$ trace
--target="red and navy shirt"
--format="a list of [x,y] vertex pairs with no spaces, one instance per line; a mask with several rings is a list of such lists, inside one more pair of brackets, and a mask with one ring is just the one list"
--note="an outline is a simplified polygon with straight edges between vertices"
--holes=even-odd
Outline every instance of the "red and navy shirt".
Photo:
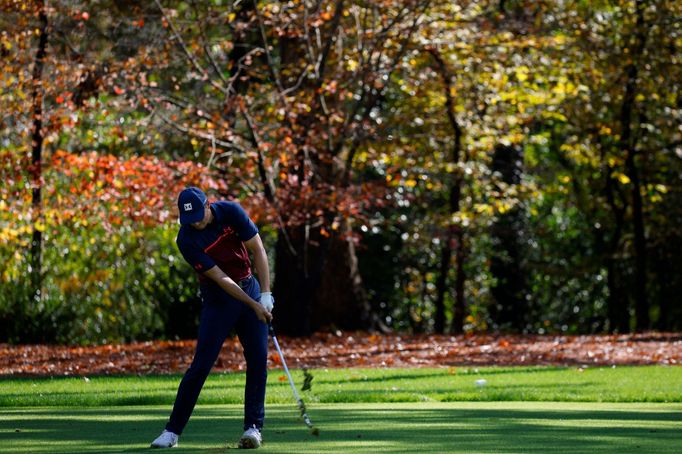
[[258,229],[241,206],[235,202],[220,201],[209,205],[214,217],[213,221],[202,230],[196,229],[188,225],[181,226],[176,242],[180,251],[187,262],[197,271],[201,283],[212,283],[211,279],[202,274],[217,265],[227,276],[237,282],[251,275],[251,265],[247,250],[243,242],[250,240],[258,233]]

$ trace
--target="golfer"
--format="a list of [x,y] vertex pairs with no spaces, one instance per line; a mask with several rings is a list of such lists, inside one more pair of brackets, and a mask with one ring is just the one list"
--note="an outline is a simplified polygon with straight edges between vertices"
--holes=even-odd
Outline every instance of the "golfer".
[[[242,346],[247,368],[246,373],[244,417],[244,432],[239,441],[239,448],[258,448],[262,442],[261,432],[264,420],[264,407],[267,373],[268,324],[272,319],[271,311],[274,303],[270,289],[268,259],[256,226],[238,203],[226,201],[209,203],[204,192],[194,186],[180,192],[178,199],[181,226],[176,241],[182,255],[198,274],[202,306],[195,356],[180,384],[172,412],[164,431],[152,442],[151,447],[160,448],[175,447],[189,419],[203,385],[221,349],[223,342],[234,327]],[[259,282],[253,275],[247,250],[252,251]]]

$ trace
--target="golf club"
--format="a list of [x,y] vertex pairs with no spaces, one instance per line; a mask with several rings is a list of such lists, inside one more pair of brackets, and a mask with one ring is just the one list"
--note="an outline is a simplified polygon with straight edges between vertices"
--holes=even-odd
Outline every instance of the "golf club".
[[268,325],[270,335],[272,338],[285,372],[288,378],[291,389],[296,400],[303,420],[308,428],[310,428],[312,435],[319,436],[319,429],[315,428],[307,415],[307,411],[304,403],[297,393],[292,377],[289,371],[284,357],[274,331],[272,324]]

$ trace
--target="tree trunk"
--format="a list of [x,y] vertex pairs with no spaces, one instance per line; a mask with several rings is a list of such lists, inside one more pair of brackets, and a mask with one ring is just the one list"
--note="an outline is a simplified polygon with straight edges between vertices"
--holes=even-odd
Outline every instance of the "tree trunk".
[[361,330],[374,328],[371,310],[359,271],[354,242],[350,236],[350,229],[347,225],[341,235],[334,236],[329,239],[329,248],[322,266],[323,271],[319,287],[316,293],[316,303],[313,307],[312,316],[312,324],[315,329],[330,327],[336,327],[348,330]]
[[610,332],[626,333],[630,331],[629,320],[629,299],[623,290],[622,275],[618,273],[618,266],[617,254],[621,240],[627,203],[625,197],[621,197],[621,206],[616,200],[616,191],[612,175],[613,169],[607,162],[604,156],[601,156],[606,165],[603,173],[605,177],[605,184],[604,189],[607,201],[613,215],[614,229],[606,251],[607,283],[609,294],[607,302],[607,309]]
[[297,336],[307,336],[320,329],[335,328],[352,330],[357,329],[371,329],[373,325],[370,307],[360,277],[354,245],[351,239],[346,239],[347,227],[338,235],[327,237],[323,236],[319,228],[314,229],[302,226],[288,229],[286,233],[296,252],[295,255],[288,246],[284,232],[280,230],[276,248],[275,281],[274,292],[277,299],[274,312],[274,322],[278,330],[286,334]]
[[[452,331],[456,333],[463,333],[463,325],[465,306],[464,288],[465,278],[463,261],[467,255],[464,249],[464,232],[462,226],[450,224],[442,246],[439,273],[436,285],[435,322],[434,330],[442,334],[445,330],[445,295],[448,290],[447,277],[449,273],[453,248],[457,259],[456,270],[456,295],[453,310]],[[429,52],[433,57],[444,84],[445,105],[448,120],[453,132],[453,142],[451,162],[457,165],[461,160],[463,152],[462,142],[463,132],[455,114],[455,100],[452,94],[452,78],[445,62],[439,52],[434,48],[430,48]],[[449,214],[453,215],[460,211],[461,196],[463,180],[462,176],[459,172],[454,178],[449,193]]]
[[671,289],[671,284],[674,280],[669,271],[670,268],[674,269],[675,265],[671,263],[667,260],[667,256],[659,256],[654,262],[657,268],[656,273],[658,281],[659,316],[656,325],[656,329],[662,331],[667,331],[672,329],[671,311],[670,302],[675,298]]
[[466,275],[464,269],[464,264],[466,260],[466,252],[465,237],[463,229],[459,228],[455,236],[456,244],[456,269],[455,292],[455,301],[452,326],[452,332],[456,334],[464,333],[465,307],[465,298],[464,294],[465,290]]
[[[497,282],[491,289],[491,293],[496,303],[496,307],[492,308],[491,313],[494,322],[501,328],[519,332],[525,329],[527,318],[526,284],[523,260],[523,248],[521,242],[523,231],[523,214],[517,206],[505,213],[499,215],[491,228],[491,237],[493,241],[493,252],[490,261],[490,272]],[[522,166],[522,153],[519,147],[499,145],[494,150],[491,168],[493,172],[500,173],[502,181],[508,185],[518,184],[521,180]]]
[[623,293],[619,282],[621,277],[617,272],[617,260],[612,256],[607,259],[607,285],[609,290],[608,305],[607,309],[609,322],[609,328],[611,332],[626,333],[630,332],[629,320],[629,316],[627,308],[627,304],[622,303],[627,302],[627,298]]
[[32,76],[32,96],[33,102],[32,117],[33,121],[32,128],[32,161],[31,172],[33,227],[31,247],[31,282],[34,298],[39,299],[41,295],[42,279],[41,271],[42,263],[42,238],[41,229],[38,225],[42,220],[41,198],[42,180],[42,166],[43,134],[42,130],[43,120],[43,106],[44,90],[42,77],[47,50],[48,32],[48,21],[46,7],[44,3],[40,8],[39,15],[40,24],[38,48],[34,64]]
[[643,12],[644,4],[642,0],[637,0],[635,6],[636,22],[631,51],[632,59],[626,67],[626,85],[620,117],[622,131],[620,144],[622,149],[626,151],[626,172],[631,184],[632,209],[635,253],[635,304],[636,330],[641,331],[650,328],[649,309],[646,288],[646,243],[644,223],[643,205],[639,172],[636,163],[637,147],[634,142],[631,125],[637,89],[638,67],[638,60],[643,54],[646,36],[644,29],[644,21]]
[[[274,293],[276,297],[276,304],[273,312],[274,318],[273,322],[279,331],[286,334],[297,336],[305,336],[312,333],[311,317],[314,294],[314,289],[318,285],[314,281],[317,276],[311,276],[307,271],[303,260],[305,235],[305,227],[301,226],[283,231],[279,230],[276,246]],[[287,234],[294,249],[292,252],[287,241]]]
[[445,330],[446,319],[445,314],[445,294],[447,290],[447,276],[450,270],[450,266],[452,254],[452,246],[449,235],[442,244],[440,260],[439,271],[436,283],[435,315],[434,320],[434,330],[438,333],[443,333]]

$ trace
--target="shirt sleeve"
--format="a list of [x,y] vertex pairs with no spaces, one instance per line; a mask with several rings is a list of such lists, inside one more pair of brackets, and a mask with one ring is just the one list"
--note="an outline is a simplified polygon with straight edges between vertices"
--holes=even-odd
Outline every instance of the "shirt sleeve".
[[179,250],[184,258],[197,272],[202,273],[212,268],[217,265],[212,258],[198,247],[185,240],[180,234],[176,241]]
[[259,232],[258,229],[241,205],[235,202],[217,202],[210,205],[214,210],[214,214],[219,222],[232,226],[242,242],[250,240],[252,238]]

